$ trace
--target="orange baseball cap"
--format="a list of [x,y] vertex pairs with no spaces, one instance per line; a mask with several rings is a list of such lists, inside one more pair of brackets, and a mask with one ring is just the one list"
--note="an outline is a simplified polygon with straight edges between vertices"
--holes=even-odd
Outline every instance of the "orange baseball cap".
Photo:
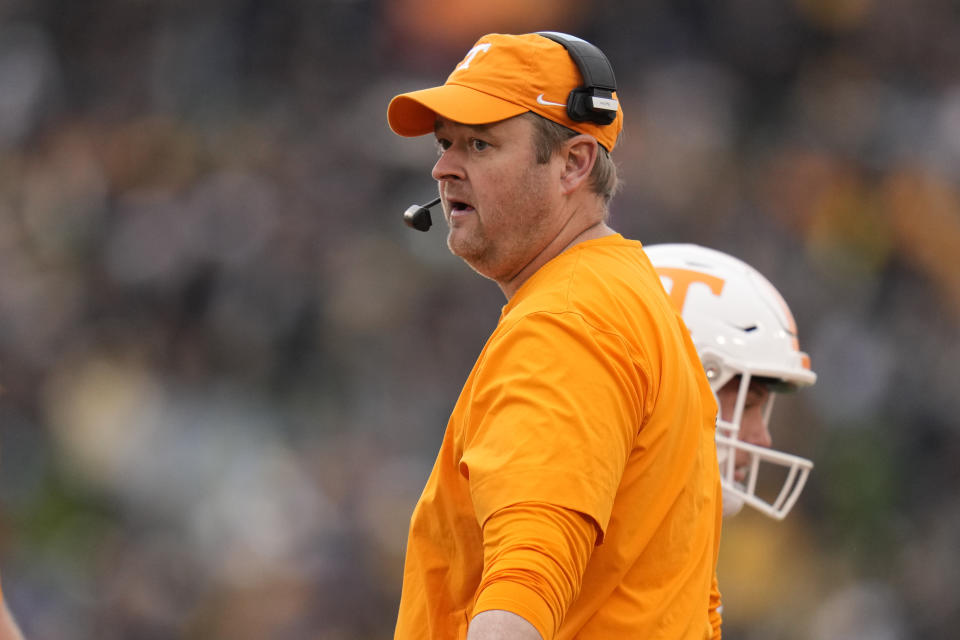
[[488,34],[480,38],[441,86],[406,93],[393,97],[388,108],[388,123],[397,135],[412,137],[433,133],[437,115],[467,125],[489,124],[531,111],[580,133],[591,135],[609,151],[613,149],[622,129],[623,113],[614,91],[613,99],[617,103],[615,120],[608,125],[570,119],[567,110],[567,99],[571,91],[583,86],[584,82],[576,64],[564,46],[542,35],[532,33],[521,35]]

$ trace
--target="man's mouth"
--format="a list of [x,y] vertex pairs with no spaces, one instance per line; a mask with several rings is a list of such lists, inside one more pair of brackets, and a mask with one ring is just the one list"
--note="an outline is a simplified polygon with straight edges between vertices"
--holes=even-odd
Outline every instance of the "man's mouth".
[[448,201],[449,209],[451,217],[471,213],[475,210],[468,202],[456,199],[449,199]]

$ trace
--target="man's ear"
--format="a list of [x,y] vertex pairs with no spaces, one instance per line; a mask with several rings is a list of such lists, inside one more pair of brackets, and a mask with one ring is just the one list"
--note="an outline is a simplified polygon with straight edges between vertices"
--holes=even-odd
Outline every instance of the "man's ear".
[[586,184],[597,160],[598,150],[598,142],[592,136],[581,134],[565,140],[562,150],[565,160],[563,170],[561,174],[561,184],[563,192],[566,195]]

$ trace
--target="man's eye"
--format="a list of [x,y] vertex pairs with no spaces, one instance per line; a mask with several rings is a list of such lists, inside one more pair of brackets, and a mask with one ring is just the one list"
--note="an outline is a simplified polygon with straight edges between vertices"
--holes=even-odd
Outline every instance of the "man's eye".
[[451,145],[450,141],[445,139],[437,139],[436,143],[437,145],[437,153],[440,154],[444,151],[448,149]]
[[471,139],[471,145],[474,151],[482,151],[489,147],[488,143],[482,140],[478,139]]

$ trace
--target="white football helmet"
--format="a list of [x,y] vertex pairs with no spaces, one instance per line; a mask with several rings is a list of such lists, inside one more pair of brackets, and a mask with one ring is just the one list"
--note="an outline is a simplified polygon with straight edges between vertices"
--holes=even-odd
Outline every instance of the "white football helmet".
[[[816,381],[816,374],[811,370],[809,357],[799,350],[795,321],[785,301],[771,283],[755,269],[738,259],[718,251],[692,244],[659,244],[644,248],[688,327],[714,394],[736,376],[740,376],[739,390],[731,421],[718,418],[716,442],[723,490],[724,515],[734,515],[746,504],[777,520],[783,519],[792,508],[803,488],[813,464],[808,459],[742,441],[738,437],[751,380],[762,378],[772,391],[788,391],[811,385]],[[775,393],[769,393],[763,411],[764,424],[768,424]],[[749,460],[746,466],[741,465],[742,482],[735,479],[737,451],[742,461]],[[758,486],[762,468],[764,484]]]

